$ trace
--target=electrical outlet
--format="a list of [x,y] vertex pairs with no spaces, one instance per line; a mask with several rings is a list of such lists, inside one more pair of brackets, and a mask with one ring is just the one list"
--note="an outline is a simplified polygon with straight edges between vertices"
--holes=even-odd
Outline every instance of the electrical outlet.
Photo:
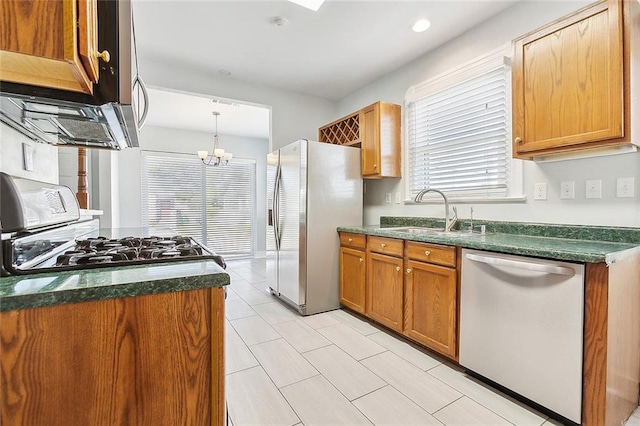
[[561,182],[560,189],[560,198],[563,199],[575,199],[575,182],[573,181],[564,181],[566,182]]
[[536,183],[534,187],[534,199],[537,200],[546,200],[547,198],[547,184],[545,183]]
[[391,204],[391,199],[392,199],[391,195],[393,194],[389,193],[386,193],[385,196],[385,203],[387,204]]
[[589,199],[598,199],[602,198],[602,180],[599,179],[595,180],[586,180],[585,190],[586,198]]
[[395,195],[395,203],[397,204],[401,204],[402,202],[401,192],[396,192]]
[[634,177],[629,177],[627,178],[617,178],[617,187],[616,194],[617,198],[632,198],[635,196],[634,183]]

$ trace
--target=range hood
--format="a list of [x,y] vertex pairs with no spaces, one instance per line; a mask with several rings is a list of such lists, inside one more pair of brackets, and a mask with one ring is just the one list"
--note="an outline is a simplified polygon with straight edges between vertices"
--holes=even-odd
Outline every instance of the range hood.
[[[133,66],[137,65],[132,54],[133,40],[133,18],[130,0],[97,0],[98,26],[98,45],[112,54],[108,64],[101,63],[98,82],[93,88],[93,94],[75,92],[4,81],[0,85],[0,121],[17,130],[34,141],[56,145],[118,150],[128,147],[139,147],[138,132],[145,119],[149,101],[143,83]],[[134,87],[139,96],[134,98]]]
[[96,106],[43,98],[18,96],[14,94],[8,95],[3,94],[0,98],[0,120],[23,134],[34,141],[56,145],[67,145],[118,150],[128,147],[138,147],[138,127],[131,106],[122,105],[117,103],[108,103],[100,106]]

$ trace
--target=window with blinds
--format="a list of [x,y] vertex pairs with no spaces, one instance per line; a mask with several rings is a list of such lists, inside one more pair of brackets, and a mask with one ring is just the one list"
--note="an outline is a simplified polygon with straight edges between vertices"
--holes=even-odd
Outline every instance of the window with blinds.
[[504,198],[519,192],[511,191],[512,181],[520,182],[521,178],[511,179],[512,165],[510,145],[510,67],[504,64],[504,58],[500,56],[499,60],[486,61],[479,68],[475,62],[471,70],[456,71],[449,82],[446,75],[412,88],[406,100],[405,124],[408,143],[407,169],[409,177],[408,190],[412,198],[424,188],[434,188],[444,191],[450,198],[466,198],[483,199]]
[[180,234],[192,237],[217,253],[228,256],[239,255],[253,255],[255,251],[256,235],[255,223],[256,173],[255,161],[235,159],[225,166],[211,167],[203,166],[196,156],[151,152],[142,152],[142,213],[144,226],[170,228]]

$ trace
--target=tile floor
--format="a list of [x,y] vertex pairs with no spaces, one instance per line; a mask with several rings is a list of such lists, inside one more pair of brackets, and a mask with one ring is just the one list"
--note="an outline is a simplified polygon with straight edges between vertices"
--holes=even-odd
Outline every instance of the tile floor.
[[[264,259],[228,261],[227,270],[232,277],[226,304],[226,379],[228,408],[233,425],[443,425],[558,425],[544,415],[467,376],[457,367],[343,310],[302,317],[285,306],[266,292]],[[627,426],[640,426],[640,409],[626,422]]]

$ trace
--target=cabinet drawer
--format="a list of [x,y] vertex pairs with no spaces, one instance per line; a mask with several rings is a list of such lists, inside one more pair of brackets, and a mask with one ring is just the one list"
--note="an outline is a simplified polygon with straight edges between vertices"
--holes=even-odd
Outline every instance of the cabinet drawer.
[[340,232],[340,245],[342,246],[354,248],[365,249],[366,247],[366,235],[362,234],[348,233]]
[[403,240],[381,237],[373,236],[369,236],[367,247],[368,251],[375,252],[395,256],[403,256]]
[[407,240],[405,256],[411,259],[436,264],[455,267],[456,263],[456,252],[455,247],[446,246],[422,243]]

